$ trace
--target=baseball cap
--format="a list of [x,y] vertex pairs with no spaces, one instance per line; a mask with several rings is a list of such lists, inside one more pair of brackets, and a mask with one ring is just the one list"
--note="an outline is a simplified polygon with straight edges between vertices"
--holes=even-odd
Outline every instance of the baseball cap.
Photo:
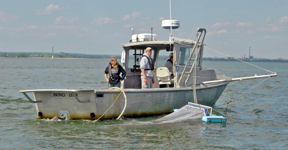
[[147,51],[152,50],[152,48],[150,47],[148,47],[144,50]]

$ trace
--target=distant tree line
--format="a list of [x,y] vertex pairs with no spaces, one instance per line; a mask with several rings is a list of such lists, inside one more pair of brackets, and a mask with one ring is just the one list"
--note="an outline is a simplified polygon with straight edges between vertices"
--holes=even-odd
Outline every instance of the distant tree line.
[[30,56],[27,54],[21,54],[23,53],[17,54],[12,54],[2,53],[1,52],[0,57],[5,57],[16,58],[14,57],[21,58],[27,58]]
[[[13,58],[52,58],[52,54],[50,53],[19,53],[15,52],[11,53],[7,52],[0,52],[0,57]],[[109,58],[112,56],[110,55],[94,55],[84,54],[70,53],[66,53],[60,52],[62,53],[54,54],[53,53],[53,58]],[[121,56],[119,55],[114,56],[117,58],[121,58]]]

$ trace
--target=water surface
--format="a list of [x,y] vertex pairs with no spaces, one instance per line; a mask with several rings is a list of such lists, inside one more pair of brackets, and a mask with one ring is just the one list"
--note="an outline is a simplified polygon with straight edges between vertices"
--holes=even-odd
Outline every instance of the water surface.
[[[35,105],[28,102],[28,100],[18,91],[27,89],[66,88],[78,88],[87,89],[108,88],[104,78],[104,71],[109,61],[108,59],[40,59],[18,58],[0,58],[0,111],[1,115],[0,122],[0,149],[86,149],[90,148],[99,149],[145,149],[149,148],[158,149],[273,149],[285,149],[288,145],[288,119],[287,111],[288,109],[287,92],[288,63],[274,63],[256,62],[252,63],[258,66],[274,71],[278,72],[278,77],[274,78],[270,78],[258,86],[254,87],[257,83],[263,81],[263,79],[235,82],[229,84],[213,109],[214,113],[224,115],[227,107],[226,103],[232,100],[235,100],[228,105],[228,122],[224,124],[218,123],[206,123],[201,120],[187,120],[174,123],[155,125],[133,125],[133,122],[154,120],[161,116],[141,118],[125,118],[121,121],[109,120],[94,122],[87,120],[74,120],[59,122],[54,122],[45,120],[37,119]],[[233,77],[237,77],[258,74],[265,74],[266,72],[239,62],[211,61],[203,61],[204,68],[215,68],[218,75],[224,75]],[[239,96],[248,90],[247,94]]]

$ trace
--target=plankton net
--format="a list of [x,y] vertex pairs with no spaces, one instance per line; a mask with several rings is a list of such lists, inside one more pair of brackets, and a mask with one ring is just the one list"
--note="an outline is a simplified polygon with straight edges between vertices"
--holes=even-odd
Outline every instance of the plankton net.
[[189,102],[188,104],[184,106],[179,109],[175,109],[174,112],[158,119],[150,121],[134,122],[133,125],[137,124],[141,125],[152,124],[164,124],[169,123],[178,122],[186,120],[197,119],[201,118],[204,116],[208,116],[212,115],[212,107],[207,106],[195,103]]

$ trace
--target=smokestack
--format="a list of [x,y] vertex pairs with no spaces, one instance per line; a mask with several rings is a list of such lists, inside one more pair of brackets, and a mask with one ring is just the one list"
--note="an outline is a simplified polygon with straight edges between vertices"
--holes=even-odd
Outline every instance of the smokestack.
[[251,47],[249,47],[249,60],[251,57],[250,58],[251,55]]

